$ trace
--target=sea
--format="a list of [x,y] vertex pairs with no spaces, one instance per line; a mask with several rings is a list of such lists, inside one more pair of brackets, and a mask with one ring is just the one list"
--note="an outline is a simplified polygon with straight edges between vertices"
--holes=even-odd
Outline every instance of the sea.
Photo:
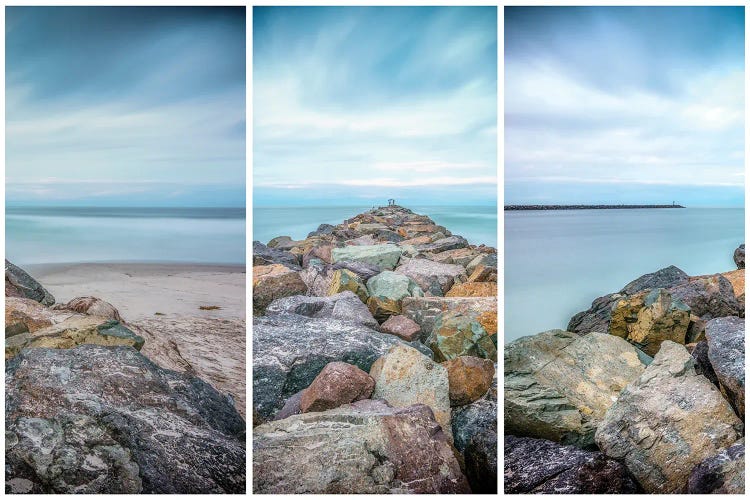
[[[372,206],[364,205],[360,206],[322,206],[300,207],[253,207],[253,239],[265,243],[277,236],[288,236],[295,240],[304,238],[321,224],[339,224],[349,218],[372,209]],[[427,215],[439,225],[442,225],[454,234],[461,235],[474,245],[483,244],[497,248],[497,206],[409,206],[408,208],[416,213]]]
[[18,265],[64,263],[125,262],[193,263],[202,264],[245,264],[245,208],[122,208],[98,207],[6,207],[6,258]]
[[677,209],[566,210],[554,211],[510,211],[504,213],[504,339],[506,343],[520,337],[558,328],[565,329],[571,317],[577,312],[588,309],[595,298],[618,291],[631,281],[643,275],[673,264],[692,276],[735,270],[733,252],[744,240],[744,208],[688,208]]

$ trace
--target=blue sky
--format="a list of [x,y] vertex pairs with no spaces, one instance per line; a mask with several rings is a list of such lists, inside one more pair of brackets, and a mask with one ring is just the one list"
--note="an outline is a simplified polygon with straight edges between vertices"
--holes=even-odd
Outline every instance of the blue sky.
[[680,203],[691,206],[744,206],[744,11],[742,7],[505,7],[505,203]]
[[254,202],[255,206],[324,204],[329,205],[383,204],[390,196],[403,204],[495,204],[497,195],[497,10],[493,7],[382,7],[378,8],[328,7],[256,7],[253,14]]
[[245,8],[7,7],[6,14],[6,195],[8,204],[159,206],[244,206],[245,194]]

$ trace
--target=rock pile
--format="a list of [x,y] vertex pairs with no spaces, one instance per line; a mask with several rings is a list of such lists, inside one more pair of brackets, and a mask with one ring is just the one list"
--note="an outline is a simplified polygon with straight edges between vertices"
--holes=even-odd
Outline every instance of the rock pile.
[[199,378],[162,368],[140,353],[145,341],[135,328],[127,324],[112,305],[93,297],[79,297],[66,304],[55,305],[53,296],[24,271],[6,261],[6,381],[6,493],[245,493],[245,423],[230,399]]
[[472,245],[424,215],[393,205],[362,213],[335,226],[324,224],[300,241],[282,235],[266,243],[253,242],[253,325],[253,488],[256,493],[491,493],[497,492],[497,384],[495,376],[497,353],[497,260],[494,248]]
[[[505,493],[744,493],[744,275],[742,270],[707,276],[690,277],[674,265],[636,279],[619,291],[596,299],[589,310],[574,315],[566,331],[555,330],[517,339],[504,347]],[[735,260],[744,266],[744,245],[735,252]]]

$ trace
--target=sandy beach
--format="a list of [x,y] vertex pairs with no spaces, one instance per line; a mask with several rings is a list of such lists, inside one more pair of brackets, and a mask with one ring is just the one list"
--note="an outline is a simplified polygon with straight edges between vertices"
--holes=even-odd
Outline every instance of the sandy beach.
[[27,265],[27,271],[53,294],[57,303],[65,303],[74,297],[95,296],[114,305],[128,324],[136,329],[147,340],[141,352],[158,364],[166,368],[192,373],[202,378],[220,391],[231,395],[239,412],[245,416],[245,357],[246,335],[245,308],[245,266],[173,264],[110,263]]

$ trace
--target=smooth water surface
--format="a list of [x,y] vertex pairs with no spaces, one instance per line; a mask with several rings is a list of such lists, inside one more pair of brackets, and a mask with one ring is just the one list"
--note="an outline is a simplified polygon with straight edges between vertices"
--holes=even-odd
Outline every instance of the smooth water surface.
[[505,212],[505,259],[503,271],[505,275],[505,342],[555,328],[565,329],[570,319],[575,313],[589,308],[592,301],[599,296],[618,291],[631,281],[642,275],[673,264],[692,276],[734,270],[733,250],[744,241],[744,209],[661,209],[522,211]]
[[[340,224],[346,219],[370,210],[371,206],[331,206],[327,207],[254,207],[253,212],[253,239],[266,243],[275,237],[284,235],[296,240],[303,239],[321,224]],[[463,236],[472,244],[484,244],[497,247],[497,210],[495,206],[408,206],[413,212],[426,215],[455,234]]]
[[6,257],[17,265],[55,263],[90,262],[172,262],[226,264],[245,264],[245,208],[142,208],[74,207],[6,207]]

